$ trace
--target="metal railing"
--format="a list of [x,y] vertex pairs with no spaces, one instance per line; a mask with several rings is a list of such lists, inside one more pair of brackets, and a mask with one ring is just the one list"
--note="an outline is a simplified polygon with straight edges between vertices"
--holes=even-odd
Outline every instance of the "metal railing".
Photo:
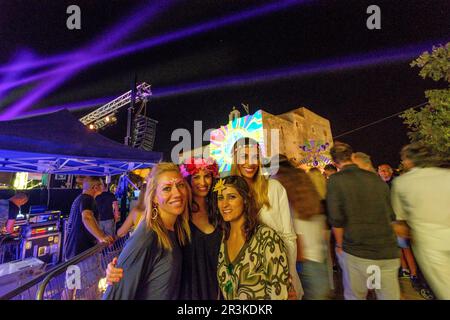
[[119,255],[125,244],[127,237],[117,239],[112,245],[98,244],[69,260],[38,276],[21,286],[0,297],[3,300],[97,300],[101,298],[103,290],[99,284],[105,275],[107,265],[115,257]]

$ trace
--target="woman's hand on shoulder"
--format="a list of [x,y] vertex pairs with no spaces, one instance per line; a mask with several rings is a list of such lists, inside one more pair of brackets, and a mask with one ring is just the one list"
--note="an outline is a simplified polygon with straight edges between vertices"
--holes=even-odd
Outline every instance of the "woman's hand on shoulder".
[[123,269],[119,268],[116,268],[117,261],[117,257],[115,257],[108,265],[106,272],[106,284],[111,285],[118,282],[122,279],[123,275]]

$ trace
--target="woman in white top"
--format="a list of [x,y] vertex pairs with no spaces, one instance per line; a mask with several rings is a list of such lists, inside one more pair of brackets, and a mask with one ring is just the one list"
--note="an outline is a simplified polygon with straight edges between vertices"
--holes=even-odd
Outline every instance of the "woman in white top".
[[[328,282],[329,276],[327,268],[327,259],[326,230],[325,225],[326,219],[320,195],[316,189],[314,183],[307,174],[302,169],[296,168],[290,163],[287,157],[283,155],[279,155],[279,169],[277,173],[273,178],[278,180],[286,189],[293,218],[295,231],[298,237],[297,247],[298,249],[297,259],[300,279],[302,283],[304,291],[303,299],[308,300],[323,300],[327,299],[330,292],[330,286]],[[319,171],[319,178],[325,179]]]
[[[233,147],[233,162],[231,170],[231,175],[237,175],[241,176],[245,179],[253,193],[259,209],[258,219],[266,225],[275,230],[282,239],[285,245],[289,262],[289,271],[296,299],[300,299],[303,295],[303,289],[298,275],[296,271],[296,267],[297,245],[296,241],[297,237],[294,229],[286,191],[282,185],[277,181],[273,179],[268,179],[262,174],[261,155],[259,145],[255,140],[246,137],[238,140]],[[294,292],[291,289],[290,297],[294,296]]]

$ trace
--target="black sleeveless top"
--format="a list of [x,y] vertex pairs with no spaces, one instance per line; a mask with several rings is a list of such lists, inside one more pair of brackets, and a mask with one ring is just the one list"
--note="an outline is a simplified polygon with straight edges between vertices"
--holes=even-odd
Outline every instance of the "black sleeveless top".
[[191,242],[182,248],[183,254],[182,280],[181,285],[180,299],[187,300],[217,300],[219,297],[219,290],[217,278],[218,255],[222,238],[222,231],[217,227],[211,234],[205,234],[190,221],[191,235]]

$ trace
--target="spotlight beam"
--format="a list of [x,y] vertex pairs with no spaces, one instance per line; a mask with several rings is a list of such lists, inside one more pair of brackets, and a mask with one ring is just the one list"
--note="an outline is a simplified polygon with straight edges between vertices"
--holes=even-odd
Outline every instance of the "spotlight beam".
[[[171,3],[171,1],[157,1],[149,5],[141,7],[125,19],[123,23],[115,27],[110,31],[104,34],[86,49],[82,51],[87,59],[88,56],[99,54],[117,44],[135,31],[146,21],[150,18],[155,17],[162,10],[167,8]],[[57,76],[41,84],[29,94],[22,99],[11,106],[0,116],[0,120],[5,120],[12,119],[35,103],[68,80],[89,64],[78,63],[76,64],[69,64],[66,69]]]
[[[100,51],[101,49],[110,47],[128,35],[127,33],[134,31],[133,27],[144,23],[147,18],[145,14],[139,15],[139,12],[146,12],[151,2],[146,0],[146,3],[135,9],[133,16],[128,16],[117,23],[113,29],[105,32],[109,37],[105,36],[101,36],[96,40],[92,41],[91,44],[74,52],[64,53],[33,61],[23,62],[0,66],[0,73],[29,69],[70,62],[75,59],[79,59],[83,53],[92,49],[94,45]],[[170,1],[160,1],[160,6],[163,7],[169,6],[171,2],[180,1],[178,0],[174,0]]]
[[[254,18],[276,11],[280,11],[301,3],[305,4],[313,0],[286,0],[284,1],[272,3],[267,5],[247,10],[220,18],[217,20],[212,20],[172,32],[167,33],[159,36],[135,43],[125,47],[95,56],[89,55],[89,57],[79,56],[75,59],[82,61],[78,64],[81,66],[88,66],[95,63],[103,62],[140,51],[169,43],[199,34],[205,33],[209,31]],[[26,78],[0,86],[0,90],[7,89],[22,85],[65,72],[71,68],[70,64],[61,67],[42,72]],[[68,56],[72,61],[76,55],[72,55]]]
[[266,82],[282,79],[292,78],[296,78],[331,72],[344,71],[354,69],[394,63],[407,60],[415,57],[442,41],[412,45],[401,48],[396,48],[380,51],[376,51],[369,53],[329,59],[316,62],[308,63],[268,70],[254,72],[245,74],[220,77],[208,80],[195,82],[162,88],[153,87],[153,94],[152,99],[156,99],[201,91],[227,87],[250,85],[255,83]]
[[[188,83],[175,86],[165,87],[159,88],[152,86],[153,95],[151,99],[157,99],[203,91],[219,88],[250,85],[255,83],[268,82],[280,79],[295,78],[310,76],[332,72],[345,71],[358,68],[367,68],[373,66],[395,63],[413,58],[440,42],[445,40],[432,41],[433,42],[386,50],[376,51],[370,53],[330,59],[309,63],[250,73],[217,78],[203,81]],[[84,110],[98,105],[110,101],[112,98],[103,98],[94,104],[89,101],[82,101],[43,109],[36,111],[42,114],[52,112],[65,108],[74,111]],[[23,116],[29,116],[32,114],[29,113]]]
[[[21,62],[25,62],[32,61],[35,57],[33,53],[27,50],[21,50],[15,57],[13,60],[13,63]],[[17,71],[6,73],[8,74],[3,75],[2,80],[1,78],[0,83],[7,83],[13,81],[14,81],[22,76],[25,70],[17,70]],[[7,93],[8,89],[2,90],[0,89],[0,100],[6,96],[8,92]]]
[[75,102],[47,107],[43,109],[38,109],[29,111],[25,113],[20,114],[17,118],[23,118],[40,115],[46,114],[58,111],[63,109],[67,109],[72,111],[83,110],[101,105],[105,104],[110,101],[116,98],[116,96],[110,96],[112,97],[107,97]]
[[286,1],[276,2],[260,7],[251,9],[227,16],[192,26],[152,38],[105,54],[99,57],[93,58],[92,62],[105,61],[142,50],[151,48],[168,43],[196,35],[208,32],[212,30],[227,26],[232,24],[237,23],[253,18],[277,11],[280,11],[301,3],[305,4],[306,3],[312,2],[312,0],[288,0]]
[[44,58],[39,60],[31,61],[24,62],[24,61],[4,65],[0,67],[0,73],[4,73],[15,72],[23,70],[30,70],[46,66],[53,65],[69,61],[77,57],[74,54],[70,53],[69,54],[65,53],[65,54],[56,55],[51,57]]

